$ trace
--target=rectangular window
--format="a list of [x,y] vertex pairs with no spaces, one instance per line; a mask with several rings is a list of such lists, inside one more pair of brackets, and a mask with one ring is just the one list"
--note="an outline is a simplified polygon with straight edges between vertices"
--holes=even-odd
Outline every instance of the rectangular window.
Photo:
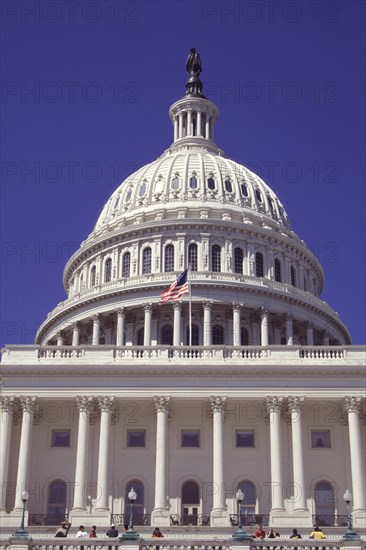
[[185,429],[181,431],[181,447],[200,447],[200,430],[189,430]]
[[127,447],[145,447],[146,445],[146,431],[144,430],[127,430]]
[[255,445],[255,434],[254,430],[236,430],[235,436],[236,440],[236,447],[239,448],[247,447],[248,448],[253,448]]
[[311,430],[311,442],[312,448],[331,448],[331,441],[330,430]]
[[72,430],[52,430],[51,433],[51,447],[70,447],[71,431]]

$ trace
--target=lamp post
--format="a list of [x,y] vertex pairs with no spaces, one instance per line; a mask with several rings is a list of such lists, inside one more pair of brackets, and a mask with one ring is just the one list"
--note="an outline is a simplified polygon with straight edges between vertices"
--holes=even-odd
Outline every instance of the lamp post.
[[351,492],[347,489],[344,494],[343,498],[347,506],[347,530],[343,536],[342,539],[346,540],[350,540],[359,539],[360,537],[359,535],[352,530],[352,516],[350,510],[350,504],[352,500],[352,496]]
[[233,533],[232,537],[237,540],[244,541],[248,541],[252,540],[252,538],[245,530],[244,532],[242,528],[241,509],[241,503],[244,499],[244,495],[243,491],[239,488],[235,496],[237,503],[238,529]]
[[123,540],[134,540],[140,537],[139,533],[134,530],[133,521],[133,505],[137,498],[137,494],[132,486],[127,496],[130,502],[130,518],[128,531],[123,534],[121,538]]
[[29,496],[28,492],[24,490],[23,492],[22,490],[21,498],[23,505],[21,521],[21,524],[19,529],[11,535],[10,539],[16,539],[31,540],[31,538],[29,532],[24,528],[25,516],[25,511],[26,503],[29,497]]

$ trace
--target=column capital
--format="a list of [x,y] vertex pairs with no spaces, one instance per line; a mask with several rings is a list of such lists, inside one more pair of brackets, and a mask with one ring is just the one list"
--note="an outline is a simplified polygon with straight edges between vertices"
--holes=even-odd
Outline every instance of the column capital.
[[267,308],[263,306],[260,308],[260,312],[262,319],[264,316],[268,316],[269,312]]
[[210,310],[212,309],[213,301],[207,300],[202,302],[202,306],[204,310]]
[[120,306],[122,307],[115,308],[114,311],[117,315],[117,316],[121,316],[125,315],[126,308],[124,307],[126,306]]
[[268,412],[274,412],[281,413],[283,404],[283,397],[270,396],[266,396],[266,404]]
[[219,412],[224,413],[225,411],[226,402],[227,398],[226,396],[210,396],[210,403],[211,409],[213,413]]
[[153,304],[151,303],[148,303],[144,304],[143,308],[145,312],[151,311],[149,312],[151,312],[153,308]]
[[182,304],[183,306],[182,302],[178,301],[174,301],[172,304],[174,310],[178,310],[181,311],[182,309]]
[[285,316],[285,320],[289,322],[291,321],[292,322],[294,318],[292,314],[290,313],[286,313]]
[[72,322],[70,326],[71,326],[72,330],[79,330],[79,322],[77,321],[73,321],[75,322]]
[[156,412],[162,412],[169,413],[170,407],[170,401],[171,397],[169,396],[154,396],[154,404]]
[[308,328],[309,330],[314,328],[314,323],[311,321],[307,321],[306,326],[307,330]]
[[56,336],[58,338],[63,338],[65,335],[63,330],[61,329],[57,331]]
[[356,412],[354,413],[360,414],[361,410],[361,397],[357,396],[358,397],[352,396],[346,396],[345,399],[345,408],[347,413]]
[[100,322],[100,317],[101,317],[100,313],[96,313],[92,315],[92,318],[93,322]]
[[288,397],[288,408],[290,412],[291,413],[295,412],[299,415],[302,415],[303,411],[304,397],[294,396],[290,396],[292,397]]
[[23,412],[28,412],[33,414],[35,411],[37,397],[24,396],[20,396],[20,405]]
[[92,397],[82,396],[77,396],[76,399],[78,409],[80,413],[90,413],[93,409],[93,399]]
[[0,407],[2,412],[6,413],[11,414],[14,412],[15,404],[15,397],[3,396],[1,397],[0,398]]
[[113,395],[112,397],[106,396],[98,396],[98,405],[101,412],[113,412],[114,406],[114,402],[115,398]]
[[241,305],[241,304],[233,302],[232,303],[233,311],[240,311],[242,306]]

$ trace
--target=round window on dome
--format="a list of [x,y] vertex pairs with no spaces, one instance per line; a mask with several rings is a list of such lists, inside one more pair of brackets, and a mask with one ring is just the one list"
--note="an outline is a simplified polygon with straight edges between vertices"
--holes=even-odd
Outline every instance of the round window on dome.
[[248,197],[249,195],[248,188],[245,182],[242,181],[240,185],[241,189],[241,192],[244,197]]
[[225,188],[228,193],[232,193],[232,184],[230,178],[226,178],[225,181]]
[[198,183],[197,178],[195,174],[194,174],[190,177],[189,181],[189,185],[191,189],[196,190],[198,187]]
[[139,195],[141,198],[145,195],[146,191],[146,184],[147,183],[143,182],[139,190]]
[[258,188],[257,190],[256,188],[255,192],[256,200],[257,198],[258,202],[262,203],[263,201],[262,196]]
[[132,189],[130,188],[127,193],[126,198],[126,202],[130,202],[132,194]]
[[179,178],[177,174],[172,180],[171,182],[171,186],[172,190],[178,190],[179,188]]
[[213,190],[215,189],[215,181],[213,177],[211,175],[207,180],[207,185],[208,189]]

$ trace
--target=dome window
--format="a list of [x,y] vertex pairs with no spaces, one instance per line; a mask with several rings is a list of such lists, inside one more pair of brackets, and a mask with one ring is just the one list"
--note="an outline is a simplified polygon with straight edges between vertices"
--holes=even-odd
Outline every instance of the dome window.
[[215,324],[217,325],[213,325],[212,330],[212,344],[215,345],[224,345],[224,328],[220,325]]
[[122,263],[122,276],[125,277],[130,277],[130,273],[131,257],[130,252],[126,252],[123,256]]
[[281,265],[280,260],[276,258],[274,261],[274,267],[275,281],[280,282],[282,281]]
[[232,184],[230,178],[226,178],[228,179],[225,179],[225,188],[228,193],[232,193],[233,189],[232,191]]
[[144,197],[144,196],[146,192],[146,184],[147,183],[143,182],[139,190],[139,195],[141,198]]
[[270,196],[268,194],[267,196],[268,202],[270,210],[273,212],[274,209],[273,202]]
[[243,251],[240,247],[236,247],[234,251],[234,272],[242,274],[243,272]]
[[179,179],[178,175],[175,175],[171,182],[171,189],[176,191],[177,190],[179,189],[180,185]]
[[191,271],[198,271],[198,249],[197,244],[193,243],[189,245],[188,250],[188,264]]
[[242,181],[240,185],[241,189],[241,192],[244,197],[248,197],[249,195],[248,188],[245,182]]
[[221,247],[218,245],[213,245],[212,249],[211,258],[211,263],[212,271],[217,272],[221,272]]
[[258,252],[255,255],[255,273],[257,277],[264,277],[264,266],[263,257],[262,253]]
[[95,265],[91,268],[90,277],[90,283],[91,287],[94,287],[96,284],[96,267]]
[[198,187],[198,183],[197,178],[195,174],[193,174],[189,180],[189,185],[192,190],[196,190]]
[[116,198],[114,205],[114,209],[116,209],[118,206],[120,200],[120,196],[119,194]]
[[165,272],[173,272],[174,270],[174,247],[171,243],[165,247],[164,260],[165,266]]
[[297,286],[296,283],[296,274],[295,270],[293,266],[291,266],[290,275],[291,273],[291,285],[295,287]]
[[259,190],[260,189],[256,189],[255,191],[255,195],[258,202],[262,203],[263,201],[262,196]]
[[160,178],[155,182],[155,190],[154,188],[155,193],[162,193],[164,189],[164,183],[162,179],[162,177],[158,177]]
[[207,185],[208,189],[213,190],[215,189],[215,181],[213,177],[211,175],[207,180]]
[[107,283],[111,281],[112,269],[112,261],[110,257],[109,259],[107,259],[105,263],[104,278],[104,282]]
[[130,188],[127,193],[126,197],[126,201],[127,203],[130,202],[132,194],[132,188]]
[[161,338],[162,345],[173,345],[173,327],[170,325],[166,325],[162,327]]
[[151,273],[152,259],[152,252],[150,247],[148,247],[144,249],[143,253],[143,257],[142,274],[149,274]]

